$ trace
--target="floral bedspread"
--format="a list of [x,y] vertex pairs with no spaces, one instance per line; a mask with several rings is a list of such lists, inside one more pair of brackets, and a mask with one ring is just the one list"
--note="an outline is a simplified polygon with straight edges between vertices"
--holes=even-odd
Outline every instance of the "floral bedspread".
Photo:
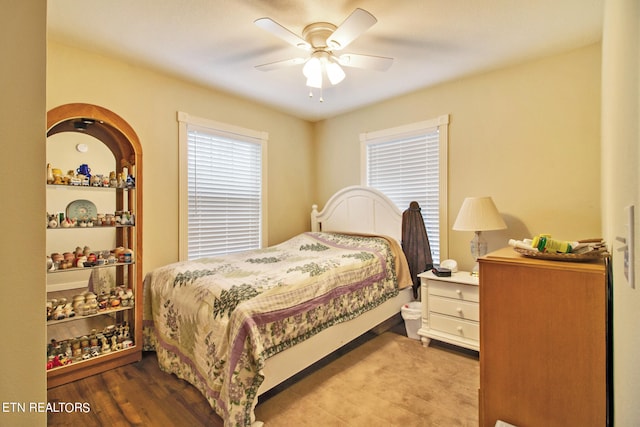
[[[156,351],[161,370],[174,374],[197,387],[228,426],[247,426],[253,423],[258,389],[263,380],[262,370],[266,359],[336,323],[351,319],[398,294],[398,266],[402,272],[407,264],[396,241],[387,238],[325,233],[303,233],[279,245],[259,250],[172,264],[155,270],[146,275],[144,282],[144,349]],[[409,285],[410,279],[400,278]],[[396,262],[396,254],[402,257]]]

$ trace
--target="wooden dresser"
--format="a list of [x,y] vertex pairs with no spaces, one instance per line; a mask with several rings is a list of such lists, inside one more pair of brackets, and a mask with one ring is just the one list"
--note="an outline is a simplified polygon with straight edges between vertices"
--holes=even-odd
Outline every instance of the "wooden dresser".
[[493,426],[499,420],[518,426],[609,426],[610,416],[611,369],[607,362],[611,352],[610,316],[610,288],[604,262],[565,262],[534,259],[522,256],[509,247],[489,254],[480,260],[480,365],[479,418],[481,426]]

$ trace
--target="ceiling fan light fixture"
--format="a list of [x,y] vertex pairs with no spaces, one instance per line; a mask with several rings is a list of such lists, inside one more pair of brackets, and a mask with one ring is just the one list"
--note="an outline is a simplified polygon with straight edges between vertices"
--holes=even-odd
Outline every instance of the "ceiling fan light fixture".
[[322,73],[322,65],[320,59],[315,55],[308,59],[303,67],[303,73],[305,77],[310,78],[317,75]]
[[329,80],[332,85],[336,85],[340,83],[344,79],[346,75],[344,71],[337,62],[332,60],[327,63],[325,68],[326,70],[327,76]]
[[318,55],[314,54],[305,64],[303,68],[303,73],[307,80],[306,86],[317,88],[322,88],[322,64],[321,60]]
[[318,74],[307,78],[306,85],[308,87],[321,89],[322,87],[322,74]]

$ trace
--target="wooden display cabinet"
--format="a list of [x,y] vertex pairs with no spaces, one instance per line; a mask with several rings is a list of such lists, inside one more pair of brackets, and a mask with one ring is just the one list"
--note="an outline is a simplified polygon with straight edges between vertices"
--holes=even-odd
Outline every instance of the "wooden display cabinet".
[[[140,360],[142,351],[142,151],[137,135],[128,123],[111,111],[95,105],[75,103],[56,107],[47,113],[47,138],[58,134],[79,133],[95,138],[99,147],[107,153],[112,152],[114,172],[119,173],[125,171],[131,180],[111,185],[108,180],[102,184],[78,185],[47,183],[47,210],[54,203],[51,199],[76,200],[68,205],[66,212],[57,213],[56,220],[76,212],[92,211],[95,206],[91,199],[108,199],[103,205],[113,208],[114,219],[118,213],[127,212],[128,221],[101,223],[89,221],[81,225],[63,227],[58,223],[53,227],[47,222],[47,247],[56,247],[56,252],[73,252],[75,246],[69,247],[69,241],[75,240],[80,248],[84,246],[83,241],[96,240],[95,235],[102,233],[113,247],[95,247],[102,260],[94,266],[84,266],[75,259],[71,268],[60,269],[60,264],[48,263],[47,292],[48,304],[55,300],[57,305],[63,297],[74,309],[74,297],[87,296],[89,291],[96,294],[94,277],[103,273],[109,275],[114,286],[112,290],[101,289],[102,309],[86,311],[91,304],[84,305],[85,310],[63,318],[47,320],[47,350],[49,354],[47,370],[48,388],[66,383]],[[90,277],[90,279],[65,285],[51,285],[52,278],[65,277]],[[118,253],[116,258],[106,259],[109,251],[119,247],[128,249],[125,253]],[[87,150],[84,143],[75,147],[80,153]],[[113,295],[107,300],[107,291]]]

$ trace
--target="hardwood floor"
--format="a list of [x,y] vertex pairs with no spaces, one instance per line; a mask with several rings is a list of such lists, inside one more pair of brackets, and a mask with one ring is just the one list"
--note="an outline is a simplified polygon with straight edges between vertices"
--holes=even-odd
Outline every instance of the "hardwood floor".
[[[476,353],[436,344],[425,348],[417,341],[388,332],[381,335],[368,333],[262,397],[256,409],[256,416],[268,427],[285,425],[362,426],[376,425],[429,426],[477,426],[477,390],[479,382],[479,365]],[[89,412],[49,413],[48,426],[223,426],[223,422],[197,390],[187,383],[158,369],[155,353],[145,353],[141,362],[120,368],[48,390],[48,402],[86,402],[90,407]],[[397,355],[407,358],[398,367],[391,359]],[[364,390],[358,383],[362,379],[370,390]]]
[[48,402],[87,402],[91,405],[89,413],[49,413],[48,419],[49,426],[180,426],[223,426],[222,422],[199,392],[188,383],[161,371],[158,367],[155,353],[149,352],[144,354],[142,361],[48,390]]

